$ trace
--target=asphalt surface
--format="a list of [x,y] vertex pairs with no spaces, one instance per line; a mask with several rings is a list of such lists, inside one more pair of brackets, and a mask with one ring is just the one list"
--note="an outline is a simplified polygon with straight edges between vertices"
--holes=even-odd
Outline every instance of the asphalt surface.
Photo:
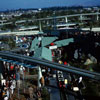
[[56,78],[50,78],[50,83],[49,87],[50,91],[50,100],[61,100],[60,96],[60,92],[58,86],[57,87],[57,82]]
[[[62,93],[66,95],[65,96],[66,100],[75,100],[75,96],[74,98],[73,93],[72,91],[67,91],[67,89],[65,93]],[[63,72],[64,78],[68,80],[69,81],[71,81],[71,77],[70,74],[69,74],[65,72]]]

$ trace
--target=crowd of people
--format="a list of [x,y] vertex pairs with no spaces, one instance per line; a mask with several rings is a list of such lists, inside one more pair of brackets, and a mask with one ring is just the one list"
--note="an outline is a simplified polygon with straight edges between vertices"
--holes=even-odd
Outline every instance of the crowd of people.
[[12,96],[14,93],[14,91],[16,87],[16,73],[15,66],[12,64],[5,62],[3,62],[3,72],[0,77],[1,77],[0,88],[0,100],[7,100],[12,97]]
[[[21,87],[22,89],[21,84],[22,82],[20,81],[24,79],[25,69],[26,71],[25,67],[21,66],[22,65],[17,65],[10,63],[4,61],[3,64],[3,72],[0,77],[1,77],[0,88],[0,100],[15,100],[12,98],[16,95],[17,98],[18,96],[18,92],[16,92],[20,90]],[[35,92],[34,89],[32,85],[27,87],[28,89],[28,98],[27,96],[26,100],[36,100],[40,99],[41,100],[41,91],[38,89],[37,88]],[[43,79],[42,80],[43,82]]]
[[25,69],[24,67],[19,65],[15,65],[11,63],[6,62],[4,61],[2,65],[2,67],[3,65],[2,70],[3,68],[1,76],[0,77],[1,77],[0,88],[0,97],[1,99],[0,100],[7,100],[11,98],[12,98],[12,97],[14,93],[15,88],[17,87],[17,89],[20,88],[20,84],[21,84],[20,78],[21,74],[24,75],[24,73],[22,73],[26,70]]

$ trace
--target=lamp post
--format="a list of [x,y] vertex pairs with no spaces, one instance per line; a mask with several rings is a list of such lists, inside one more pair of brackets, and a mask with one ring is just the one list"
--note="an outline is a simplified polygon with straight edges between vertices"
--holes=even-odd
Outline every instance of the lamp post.
[[56,20],[55,15],[55,11],[53,12],[54,22],[54,28],[53,26],[54,30],[58,29],[56,27]]
[[[42,32],[42,29],[41,20],[39,20],[39,31]],[[41,8],[39,8],[39,9],[39,17],[42,17],[40,16]]]

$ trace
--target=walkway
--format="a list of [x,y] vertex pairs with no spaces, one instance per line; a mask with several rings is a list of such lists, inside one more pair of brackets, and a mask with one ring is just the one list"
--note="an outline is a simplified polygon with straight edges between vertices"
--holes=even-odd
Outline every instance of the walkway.
[[50,78],[50,87],[49,87],[51,91],[50,92],[50,100],[61,100],[60,97],[60,92],[58,87],[57,84],[56,78]]

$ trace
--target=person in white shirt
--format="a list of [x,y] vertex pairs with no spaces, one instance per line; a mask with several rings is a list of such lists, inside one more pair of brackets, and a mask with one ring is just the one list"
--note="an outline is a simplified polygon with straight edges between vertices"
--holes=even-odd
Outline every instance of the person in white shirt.
[[14,88],[13,83],[10,87],[11,91],[11,94],[15,93],[14,92]]
[[82,82],[82,77],[80,77],[78,83]]
[[2,86],[3,84],[6,85],[6,81],[7,80],[3,79],[1,81]]
[[16,87],[16,81],[14,80],[13,79],[12,84],[14,86],[14,90]]
[[8,97],[6,96],[5,95],[4,100],[8,100]]

